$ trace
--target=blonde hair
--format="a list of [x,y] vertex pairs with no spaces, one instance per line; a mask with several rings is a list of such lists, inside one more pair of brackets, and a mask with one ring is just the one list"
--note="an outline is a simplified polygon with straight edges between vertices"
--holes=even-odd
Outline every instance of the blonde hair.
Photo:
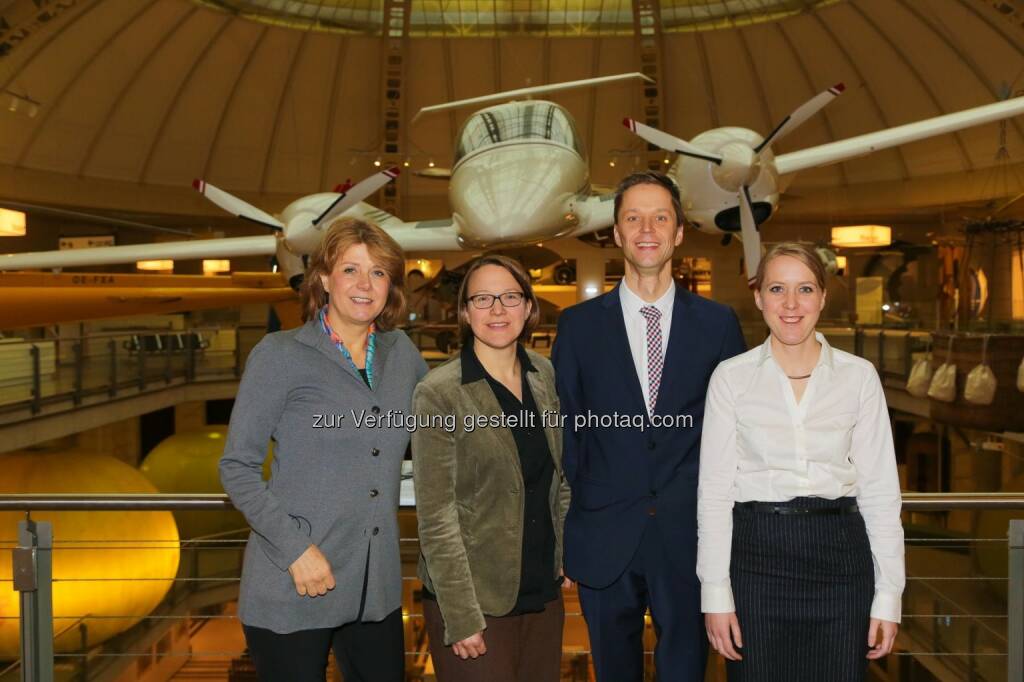
[[815,250],[808,245],[796,242],[785,242],[774,245],[759,263],[754,282],[754,289],[761,290],[764,283],[767,264],[778,257],[787,256],[797,259],[810,269],[819,288],[823,291],[825,290],[826,271],[823,263]]
[[343,217],[333,222],[311,256],[300,291],[304,321],[315,318],[319,310],[327,303],[329,296],[323,287],[321,277],[329,277],[338,259],[351,247],[358,244],[365,244],[371,258],[387,272],[389,279],[389,290],[385,306],[374,322],[379,331],[392,330],[400,320],[405,307],[404,276],[405,259],[403,250],[394,239],[378,226],[370,222],[350,217]]

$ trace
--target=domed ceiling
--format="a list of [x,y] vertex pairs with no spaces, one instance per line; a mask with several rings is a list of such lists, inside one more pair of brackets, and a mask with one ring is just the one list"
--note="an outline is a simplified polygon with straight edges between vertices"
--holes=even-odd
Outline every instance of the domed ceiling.
[[[372,173],[376,159],[409,161],[409,169],[450,165],[455,136],[471,108],[410,121],[420,107],[515,88],[640,70],[651,45],[660,57],[660,127],[686,139],[714,126],[739,125],[767,134],[791,110],[833,83],[845,82],[847,92],[779,145],[778,151],[790,151],[997,101],[1024,91],[1024,23],[1018,1],[950,0],[704,0],[491,0],[298,0],[0,0],[0,198],[137,211],[208,214],[213,210],[188,189],[197,176],[273,211],[292,198]],[[858,202],[874,202],[878,209],[936,205],[1023,192],[1024,117],[1017,117],[798,174],[782,204],[791,215],[827,213]],[[624,116],[644,117],[644,93],[639,85],[624,84],[552,96],[575,116],[597,183],[612,184],[631,166],[646,165],[645,149],[620,123]],[[446,182],[405,173],[398,179],[402,210],[408,220],[447,214]],[[386,154],[384,142],[388,125],[400,130],[399,154]],[[384,117],[388,101],[399,102],[398,122]]]

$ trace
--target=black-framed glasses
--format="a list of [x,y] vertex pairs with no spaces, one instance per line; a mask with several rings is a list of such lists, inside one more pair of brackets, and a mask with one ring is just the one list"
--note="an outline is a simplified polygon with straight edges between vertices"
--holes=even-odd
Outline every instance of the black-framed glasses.
[[478,294],[468,297],[468,299],[476,309],[491,309],[496,300],[500,300],[504,308],[518,307],[524,299],[524,293],[515,291],[508,291],[499,295],[487,294]]

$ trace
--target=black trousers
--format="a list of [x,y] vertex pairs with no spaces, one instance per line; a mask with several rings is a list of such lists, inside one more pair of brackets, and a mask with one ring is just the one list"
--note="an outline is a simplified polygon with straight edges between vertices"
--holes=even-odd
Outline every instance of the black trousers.
[[[867,670],[867,638],[874,587],[873,563],[863,519],[859,513],[824,515],[769,515],[737,507],[733,513],[733,533],[730,575],[743,644],[741,662],[727,662],[729,682],[864,682]],[[851,498],[836,500],[802,497],[777,505],[810,508],[834,508],[852,504]]]
[[333,648],[337,662],[346,682],[404,682],[404,632],[401,607],[379,622],[354,622],[335,628],[314,629],[285,634],[279,634],[266,629],[243,625],[247,646],[255,664],[260,682],[324,682],[325,678],[329,651]]

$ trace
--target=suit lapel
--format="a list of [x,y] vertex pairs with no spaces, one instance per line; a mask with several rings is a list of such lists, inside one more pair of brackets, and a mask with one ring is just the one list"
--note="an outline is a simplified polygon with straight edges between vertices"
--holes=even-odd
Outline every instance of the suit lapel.
[[[460,387],[466,394],[470,402],[474,407],[473,416],[477,414],[489,416],[503,414],[499,403],[486,379],[482,379],[465,384]],[[486,431],[495,437],[507,456],[512,460],[517,471],[522,475],[521,466],[515,441],[510,429],[506,428],[492,428],[486,427]]]
[[561,473],[561,450],[557,438],[557,422],[545,423],[544,412],[549,413],[549,419],[553,417],[557,418],[557,407],[553,395],[549,392],[540,372],[527,372],[527,380],[539,413],[537,417],[539,424],[544,430],[550,453],[557,472]]
[[384,370],[387,359],[394,344],[395,338],[395,332],[377,332],[375,338],[375,352],[372,367],[373,371],[374,391],[378,391],[386,375]]
[[635,405],[639,405],[640,409],[635,411],[636,414],[646,415],[646,407],[642,392],[641,379],[637,374],[626,331],[622,307],[619,295],[620,288],[624,285],[620,282],[615,289],[604,296],[602,303],[605,308],[605,328],[608,332],[607,337],[610,346],[608,355],[608,359],[618,359],[618,362],[612,362],[612,366],[622,367],[622,372],[630,395]]
[[[365,382],[352,365],[341,353],[324,332],[318,319],[314,319],[305,323],[296,337],[297,340],[315,349],[328,358],[365,387]],[[375,372],[381,363],[375,360],[374,367]],[[380,352],[379,347],[376,352]]]
[[655,412],[662,415],[673,414],[682,397],[677,388],[680,384],[681,375],[685,374],[691,366],[688,361],[696,356],[699,340],[691,317],[689,293],[677,285],[672,314],[672,321]]

